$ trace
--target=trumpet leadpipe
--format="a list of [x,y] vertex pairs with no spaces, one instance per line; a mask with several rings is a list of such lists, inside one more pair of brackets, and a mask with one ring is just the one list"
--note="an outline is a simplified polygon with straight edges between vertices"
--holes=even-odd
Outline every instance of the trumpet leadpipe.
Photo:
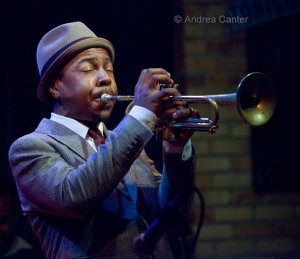
[[[194,102],[205,103],[210,102],[206,99],[213,99],[219,104],[231,104],[235,102],[236,100],[236,93],[232,93],[234,94],[220,95],[204,95],[202,96],[186,95],[170,96],[165,99],[168,100],[179,101]],[[112,101],[132,101],[134,100],[134,96],[127,95],[123,95],[113,96],[108,94],[104,94],[101,96],[101,100],[104,104],[105,103]]]
[[134,96],[126,95],[128,96],[124,96],[118,95],[120,96],[113,96],[108,94],[104,94],[101,96],[101,100],[103,103],[107,103],[111,101],[132,101],[134,100]]
[[[132,101],[134,100],[134,96],[126,95],[128,96],[120,96],[122,95],[116,96],[112,96],[108,94],[104,94],[101,96],[101,100],[104,104],[105,103],[112,101]],[[159,83],[160,89],[167,88],[178,88],[179,86],[179,84],[175,84]]]

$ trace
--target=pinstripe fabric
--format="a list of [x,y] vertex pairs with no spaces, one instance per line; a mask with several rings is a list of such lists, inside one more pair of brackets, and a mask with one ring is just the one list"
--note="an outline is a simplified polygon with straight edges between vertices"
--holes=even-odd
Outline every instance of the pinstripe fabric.
[[[172,185],[167,177],[162,177],[143,150],[144,146],[153,135],[150,131],[131,116],[126,116],[118,126],[109,135],[105,143],[98,148],[98,152],[94,151],[86,141],[71,130],[53,121],[43,119],[35,131],[15,141],[9,152],[9,158],[11,166],[17,185],[23,210],[36,235],[39,239],[43,250],[47,258],[136,258],[131,246],[133,238],[140,233],[136,221],[138,214],[143,214],[142,207],[149,205],[154,215],[161,210],[159,203],[163,204],[164,198],[173,196]],[[155,258],[172,258],[171,250],[166,239],[162,238],[158,245]],[[145,203],[141,208],[137,200],[140,195]],[[127,188],[120,181],[124,178]],[[184,164],[185,169],[192,170]],[[184,168],[179,165],[178,171]],[[169,176],[169,171],[164,174]]]

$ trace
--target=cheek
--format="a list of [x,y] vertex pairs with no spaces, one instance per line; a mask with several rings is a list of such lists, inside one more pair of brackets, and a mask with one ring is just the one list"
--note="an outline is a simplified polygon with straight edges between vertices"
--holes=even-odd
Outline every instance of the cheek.
[[115,81],[113,81],[111,85],[111,87],[113,91],[114,95],[118,95],[118,89],[117,85]]
[[85,81],[80,78],[78,78],[74,77],[74,80],[69,80],[64,83],[64,87],[62,89],[62,94],[68,99],[72,100],[74,97],[81,102],[83,101],[87,101],[89,97],[92,90],[92,88],[90,82],[92,80]]

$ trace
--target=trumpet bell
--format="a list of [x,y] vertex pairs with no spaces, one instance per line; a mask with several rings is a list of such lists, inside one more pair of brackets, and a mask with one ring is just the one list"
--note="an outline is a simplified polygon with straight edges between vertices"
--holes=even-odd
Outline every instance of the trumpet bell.
[[274,86],[269,78],[265,75],[261,73],[257,72],[253,72],[244,77],[240,83],[238,87],[237,95],[236,100],[237,109],[239,113],[243,120],[252,126],[260,126],[264,124],[269,121],[273,114],[275,109],[276,103],[276,92]]

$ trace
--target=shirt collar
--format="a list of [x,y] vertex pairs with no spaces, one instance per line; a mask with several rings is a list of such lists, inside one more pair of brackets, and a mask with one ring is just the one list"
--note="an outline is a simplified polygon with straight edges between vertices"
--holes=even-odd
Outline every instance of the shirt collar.
[[[61,124],[70,129],[79,135],[84,138],[86,138],[89,128],[83,124],[76,120],[71,118],[59,115],[55,113],[51,113],[50,121],[51,120]],[[102,132],[103,132],[103,128],[104,126],[102,122],[98,125],[99,130]]]

